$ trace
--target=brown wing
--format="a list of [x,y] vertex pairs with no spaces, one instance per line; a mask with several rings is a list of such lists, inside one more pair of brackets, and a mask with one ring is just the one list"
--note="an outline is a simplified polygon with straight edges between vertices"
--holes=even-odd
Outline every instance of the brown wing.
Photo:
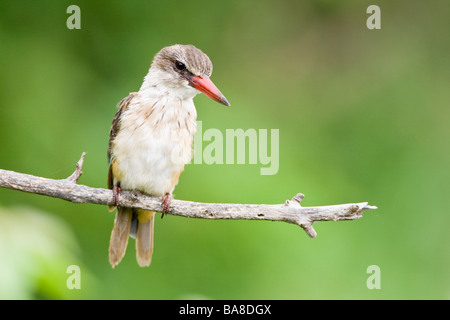
[[110,131],[108,148],[107,155],[109,164],[108,179],[108,188],[111,189],[114,187],[114,178],[112,170],[112,143],[120,130],[121,120],[122,113],[127,110],[132,100],[139,93],[133,92],[123,99],[118,103],[118,110],[113,119]]

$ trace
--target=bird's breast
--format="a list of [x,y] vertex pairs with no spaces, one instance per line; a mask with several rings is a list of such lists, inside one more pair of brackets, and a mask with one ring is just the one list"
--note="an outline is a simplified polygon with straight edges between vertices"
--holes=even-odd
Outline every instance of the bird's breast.
[[122,117],[120,130],[112,144],[112,153],[117,162],[118,169],[121,173],[120,185],[124,189],[141,191],[154,196],[162,196],[167,193],[171,193],[178,181],[178,177],[183,170],[186,163],[190,162],[192,155],[192,146],[193,136],[196,130],[196,114],[195,107],[189,108],[187,101],[182,107],[178,105],[169,105],[169,101],[163,101],[158,103],[152,103],[145,107],[137,106],[126,111]]

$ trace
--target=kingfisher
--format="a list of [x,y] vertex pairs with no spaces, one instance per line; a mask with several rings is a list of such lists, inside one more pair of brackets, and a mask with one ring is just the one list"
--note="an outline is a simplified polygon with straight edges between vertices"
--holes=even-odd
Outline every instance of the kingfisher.
[[112,211],[117,207],[109,248],[109,260],[113,268],[122,260],[130,237],[135,238],[137,263],[142,267],[151,265],[153,250],[155,212],[146,210],[117,206],[121,190],[136,191],[152,196],[162,197],[162,213],[169,211],[173,191],[186,164],[191,161],[193,153],[192,147],[193,139],[196,129],[197,112],[192,99],[200,92],[226,106],[231,105],[210,79],[213,68],[211,61],[207,55],[193,45],[184,45],[176,44],[162,49],[155,55],[149,70],[138,92],[133,92],[119,102],[118,110],[113,119],[111,127],[107,154],[109,163],[108,180],[108,188],[112,190],[115,205],[108,208]]

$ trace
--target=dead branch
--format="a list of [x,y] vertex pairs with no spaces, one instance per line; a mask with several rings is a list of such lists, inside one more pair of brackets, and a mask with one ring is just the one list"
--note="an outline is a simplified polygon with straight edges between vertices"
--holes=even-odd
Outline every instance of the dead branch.
[[[172,200],[168,214],[194,218],[213,219],[233,219],[282,221],[298,225],[303,228],[310,237],[314,238],[317,234],[311,225],[318,221],[329,221],[352,220],[362,217],[363,210],[377,209],[376,205],[371,207],[367,202],[311,207],[302,207],[300,203],[305,195],[300,193],[284,203],[272,205],[266,204],[205,203],[177,200]],[[0,169],[0,187],[59,198],[75,203],[90,203],[106,205],[114,205],[112,191],[107,189],[95,188],[77,184],[78,180],[82,173],[82,169],[85,153],[83,153],[76,166],[75,172],[66,179],[56,180]],[[160,212],[162,211],[161,198],[148,196],[138,192],[121,191],[119,199],[119,205],[125,207],[132,207]]]

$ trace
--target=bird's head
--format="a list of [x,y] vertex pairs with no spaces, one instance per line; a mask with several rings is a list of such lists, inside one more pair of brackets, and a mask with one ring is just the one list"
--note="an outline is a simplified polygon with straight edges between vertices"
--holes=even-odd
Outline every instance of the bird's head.
[[207,55],[197,48],[191,45],[183,45],[178,44],[166,47],[159,51],[154,58],[149,74],[155,81],[162,84],[166,87],[192,97],[200,91],[212,99],[224,105],[229,106],[229,102],[209,78],[211,76],[213,68],[211,61]]

